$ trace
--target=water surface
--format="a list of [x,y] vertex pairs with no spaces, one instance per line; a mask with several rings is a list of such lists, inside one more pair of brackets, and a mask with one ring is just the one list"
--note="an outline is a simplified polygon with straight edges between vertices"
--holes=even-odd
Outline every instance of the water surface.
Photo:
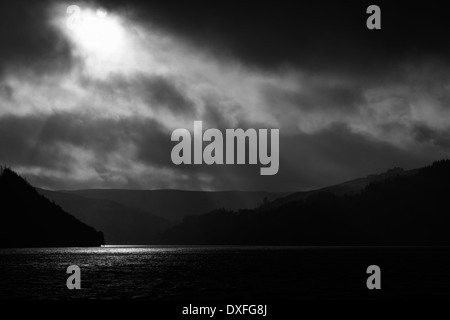
[[[450,299],[450,248],[321,247],[201,247],[155,246],[151,247],[54,248],[12,249],[0,249],[0,299],[104,299],[219,300],[223,299],[252,300],[325,299],[385,299],[438,298]],[[369,291],[366,287],[366,268],[372,264],[380,265],[382,273],[382,289]],[[78,265],[81,269],[81,290],[68,290],[66,286],[66,270],[69,265]]]

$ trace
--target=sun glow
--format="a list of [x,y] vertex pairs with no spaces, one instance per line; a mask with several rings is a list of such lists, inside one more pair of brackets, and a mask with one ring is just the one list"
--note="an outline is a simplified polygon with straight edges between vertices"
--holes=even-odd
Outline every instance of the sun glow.
[[109,15],[105,10],[99,9],[95,11],[88,9],[83,9],[83,12],[78,6],[70,6],[67,10],[68,18],[67,25],[71,39],[74,41],[78,48],[88,55],[92,55],[100,59],[113,59],[122,53],[124,46],[124,31],[118,18]]

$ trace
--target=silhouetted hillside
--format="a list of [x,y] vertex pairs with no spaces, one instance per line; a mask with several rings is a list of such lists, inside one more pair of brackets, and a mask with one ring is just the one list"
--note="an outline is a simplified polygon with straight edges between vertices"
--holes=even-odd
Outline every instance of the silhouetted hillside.
[[315,190],[299,192],[295,192],[285,197],[281,197],[277,199],[269,204],[273,207],[281,206],[281,205],[299,200],[304,200],[308,197],[316,194],[325,192],[340,196],[356,194],[360,192],[372,182],[387,180],[386,179],[397,176],[404,176],[413,175],[417,173],[418,169],[409,170],[405,170],[397,167],[380,174],[371,174],[364,178],[360,178],[323,188]]
[[397,172],[381,179],[375,179],[358,193],[339,196],[330,192],[317,192],[303,199],[298,199],[275,206],[271,202],[253,210],[244,210],[236,211],[218,210],[199,216],[186,217],[182,224],[169,230],[158,240],[162,243],[171,244],[256,244],[279,245],[450,245],[450,216],[448,209],[450,190],[450,160],[442,160],[430,166],[404,174]]
[[8,168],[0,168],[0,247],[22,247],[75,246],[98,246],[104,244],[103,234],[97,231],[93,228],[81,222],[41,195],[25,180]]

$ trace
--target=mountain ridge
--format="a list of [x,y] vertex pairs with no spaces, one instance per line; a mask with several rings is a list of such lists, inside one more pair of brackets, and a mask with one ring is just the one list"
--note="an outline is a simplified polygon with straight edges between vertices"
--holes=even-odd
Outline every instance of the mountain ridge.
[[408,170],[398,167],[394,167],[382,173],[378,174],[370,174],[365,177],[349,180],[344,182],[321,188],[305,191],[293,192],[286,196],[277,199],[271,204],[274,206],[279,206],[289,202],[305,199],[310,196],[322,192],[329,192],[336,195],[340,196],[352,194],[356,193],[364,189],[368,185],[373,182],[388,179],[393,176],[398,176],[396,175],[405,176],[412,175],[418,172],[422,168],[416,168]]
[[158,239],[159,243],[191,245],[273,245],[354,246],[367,245],[371,246],[416,245],[450,245],[450,237],[448,233],[450,226],[450,216],[446,210],[450,187],[450,159],[435,162],[430,166],[406,171],[402,170],[389,171],[383,175],[372,175],[366,180],[368,184],[360,191],[341,195],[331,192],[327,192],[326,188],[299,199],[288,196],[292,201],[280,199],[265,204],[255,209],[234,211],[220,209],[198,216],[186,216],[182,223],[168,230]]
[[[90,189],[53,191],[42,189],[37,190],[59,204],[80,219],[88,222],[92,225],[105,231],[105,237],[108,244],[145,244],[160,243],[164,235],[186,223],[190,224],[203,218],[210,217],[219,211],[223,216],[235,212],[249,212],[261,210],[277,210],[289,204],[328,194],[338,197],[355,195],[368,187],[371,183],[384,181],[396,177],[407,177],[417,174],[422,168],[407,170],[396,167],[380,174],[375,174],[319,189],[301,192],[283,193],[275,193],[255,191],[205,191],[170,189],[143,190],[123,189]],[[198,227],[199,232],[203,228]]]
[[256,207],[264,202],[264,198],[271,200],[286,195],[286,193],[277,193],[254,191],[200,191],[169,189],[145,190],[121,189],[84,189],[80,190],[63,191],[66,194],[74,194],[90,198],[109,200],[137,209],[143,210],[165,219],[173,223],[180,222],[184,216],[188,215],[205,213],[217,208],[225,208],[232,209],[251,208]]
[[215,191],[152,190],[102,189],[89,189],[65,191],[52,191],[44,189],[37,189],[40,193],[53,200],[73,215],[104,231],[106,243],[118,245],[151,244],[160,233],[182,221],[185,216],[205,213],[218,208],[239,209],[254,208],[263,203],[265,199],[274,199],[278,195],[266,192]]
[[3,166],[0,170],[0,203],[2,223],[0,225],[0,247],[50,247],[87,246],[99,246],[104,244],[104,240],[103,233],[98,231],[66,212],[58,205],[37,192],[37,190],[23,178],[12,170]]

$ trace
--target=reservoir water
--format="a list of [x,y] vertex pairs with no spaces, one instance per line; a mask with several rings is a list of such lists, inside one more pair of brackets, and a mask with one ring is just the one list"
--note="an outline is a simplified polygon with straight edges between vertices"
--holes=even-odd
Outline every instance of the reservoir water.
[[[223,299],[248,300],[347,299],[450,299],[450,248],[440,247],[255,247],[198,246],[192,247],[169,246],[130,247],[0,249],[0,299],[140,299],[163,300],[219,300]],[[366,286],[367,275],[366,270],[369,265],[378,265],[381,269],[381,290],[368,290]],[[81,270],[81,290],[68,290],[66,286],[67,275],[66,270],[69,265],[78,265]]]

